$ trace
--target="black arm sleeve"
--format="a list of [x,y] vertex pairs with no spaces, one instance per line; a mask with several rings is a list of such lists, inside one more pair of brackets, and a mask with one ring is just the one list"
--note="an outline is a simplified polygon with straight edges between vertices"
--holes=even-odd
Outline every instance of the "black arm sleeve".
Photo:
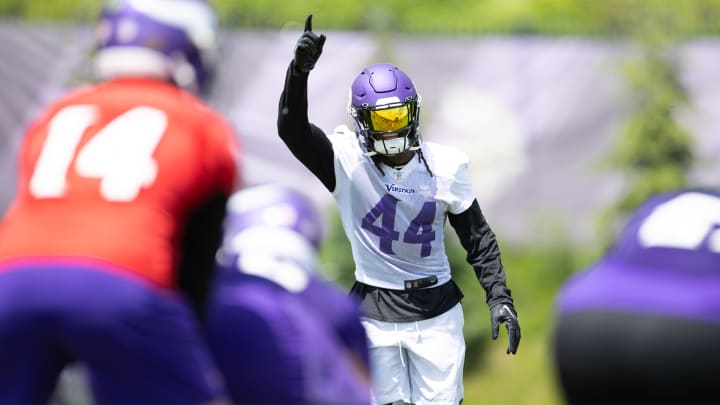
[[278,131],[280,137],[295,157],[315,175],[330,192],[334,191],[336,180],[334,170],[334,156],[331,144],[322,130],[309,122],[308,115],[307,87],[308,73],[294,72],[292,61],[286,73],[284,88],[280,98],[277,123]]
[[181,249],[181,254],[177,282],[179,289],[185,293],[199,319],[203,318],[208,291],[215,268],[215,257],[222,238],[222,223],[225,215],[227,196],[223,193],[218,193],[202,206],[191,213],[185,226]]
[[486,302],[491,307],[497,304],[513,304],[511,292],[506,285],[506,279],[495,234],[491,230],[482,213],[477,200],[474,200],[471,206],[465,211],[459,214],[448,214],[449,222],[456,232],[462,245],[467,252],[467,261],[473,268],[480,283],[486,292]]

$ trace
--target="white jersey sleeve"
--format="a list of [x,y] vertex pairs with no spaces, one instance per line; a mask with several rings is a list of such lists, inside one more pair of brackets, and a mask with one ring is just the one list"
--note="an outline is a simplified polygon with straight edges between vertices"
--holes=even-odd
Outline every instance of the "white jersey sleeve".
[[356,267],[355,274],[356,280],[369,285],[390,289],[403,290],[407,281],[433,276],[437,277],[438,285],[450,281],[450,267],[445,251],[444,232],[447,213],[459,214],[470,207],[475,197],[468,173],[469,157],[455,148],[427,142],[422,144],[422,151],[432,175],[417,155],[399,170],[382,164],[378,168],[372,159],[363,155],[354,132],[346,127],[338,127],[334,133],[328,136],[333,146],[335,161],[336,186],[333,193],[336,200],[345,233],[350,242]]
[[437,198],[445,202],[448,206],[448,212],[452,214],[460,214],[469,208],[475,198],[475,193],[470,178],[469,169],[470,161],[468,156],[454,147],[441,145],[432,143],[425,143],[423,149],[423,153],[434,173],[437,174],[438,188]]

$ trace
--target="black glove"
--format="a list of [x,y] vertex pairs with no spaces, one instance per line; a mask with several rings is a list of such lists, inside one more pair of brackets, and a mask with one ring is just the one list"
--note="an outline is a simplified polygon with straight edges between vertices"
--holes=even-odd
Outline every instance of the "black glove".
[[497,304],[490,309],[491,314],[492,332],[492,339],[495,340],[498,338],[499,330],[499,325],[504,322],[508,333],[509,345],[508,343],[507,354],[515,354],[517,350],[521,336],[521,332],[517,317],[515,310],[511,304]]
[[322,52],[322,49],[326,39],[325,35],[318,35],[312,31],[312,14],[307,16],[305,24],[304,32],[296,44],[294,56],[294,69],[298,72],[306,73],[313,69]]

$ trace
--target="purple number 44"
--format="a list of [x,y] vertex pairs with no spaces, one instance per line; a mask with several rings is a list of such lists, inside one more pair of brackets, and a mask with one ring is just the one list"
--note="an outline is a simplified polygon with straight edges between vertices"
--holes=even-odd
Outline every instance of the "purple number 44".
[[[400,240],[400,233],[394,229],[397,206],[399,200],[389,194],[385,194],[378,202],[363,218],[361,224],[362,228],[367,230],[380,238],[379,241],[379,248],[384,253],[394,255],[392,247],[392,242]],[[403,234],[403,242],[411,244],[421,244],[421,257],[428,257],[431,253],[431,242],[435,240],[435,233],[432,228],[433,223],[436,211],[436,205],[434,201],[426,201],[415,218],[411,222]],[[376,225],[379,219],[379,226]]]

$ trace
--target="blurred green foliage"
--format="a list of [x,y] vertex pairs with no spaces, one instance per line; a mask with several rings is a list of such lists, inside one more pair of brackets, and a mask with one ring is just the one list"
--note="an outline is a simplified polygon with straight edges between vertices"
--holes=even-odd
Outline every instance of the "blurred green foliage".
[[92,21],[97,15],[102,3],[98,0],[53,0],[49,1],[37,0],[0,0],[0,15],[25,19],[30,20],[57,20],[80,21]]
[[[223,23],[228,27],[247,29],[278,29],[290,24],[300,25],[308,13],[316,14],[316,26],[322,29],[388,31],[434,34],[531,34],[609,36],[630,34],[642,15],[664,15],[660,25],[674,25],[678,34],[685,36],[720,34],[720,0],[458,0],[448,0],[441,2],[434,0],[302,0],[256,0],[252,1],[210,0],[216,7]],[[101,0],[0,0],[0,14],[31,20],[44,19],[82,21],[92,20],[100,8]]]
[[[613,205],[600,214],[597,221],[602,243],[609,245],[625,218],[646,199],[658,193],[677,189],[688,186],[687,176],[694,160],[692,135],[677,123],[675,115],[678,110],[688,103],[688,96],[679,79],[678,58],[674,48],[680,37],[681,29],[666,9],[639,15],[631,37],[637,49],[625,67],[626,81],[634,102],[634,107],[617,139],[616,144],[607,158],[611,169],[622,174],[625,179],[625,194]],[[666,21],[662,26],[657,21]]]

